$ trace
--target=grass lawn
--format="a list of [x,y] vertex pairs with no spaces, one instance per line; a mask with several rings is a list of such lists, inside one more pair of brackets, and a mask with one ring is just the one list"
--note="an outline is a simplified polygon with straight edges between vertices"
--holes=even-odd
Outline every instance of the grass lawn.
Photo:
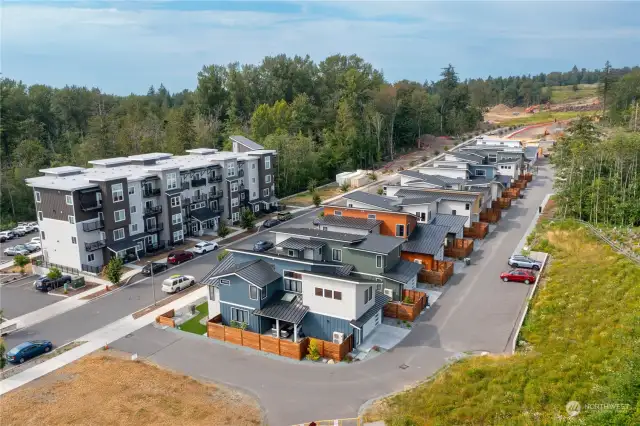
[[575,111],[568,111],[560,112],[544,111],[539,113],[515,118],[500,122],[500,126],[511,126],[530,125],[554,121],[554,119],[563,120],[573,119],[583,115],[589,115],[594,113]]
[[208,304],[209,303],[205,302],[195,308],[199,313],[194,317],[179,326],[179,330],[190,332],[196,334],[202,335],[206,333],[207,329],[205,325],[200,324],[200,320],[204,317],[208,315]]
[[573,91],[573,86],[555,86],[551,87],[551,100],[554,104],[575,101],[582,99],[591,98],[597,96],[597,84],[580,84],[577,91]]
[[[386,425],[500,425],[557,424],[618,425],[640,424],[640,268],[601,243],[574,223],[550,225],[544,221],[538,228],[538,237],[533,249],[544,249],[552,254],[550,266],[532,303],[519,339],[520,346],[516,355],[481,356],[465,359],[444,370],[431,381],[392,397],[375,407],[366,417],[386,419]],[[568,401],[578,401],[583,408],[576,418],[569,418],[566,408]]]
[[[310,192],[306,191],[296,196],[288,198],[281,200],[281,204],[300,206],[309,206],[313,204],[313,198]],[[319,195],[322,201],[336,196],[342,194],[342,192],[336,183],[331,185],[316,189],[316,191]]]

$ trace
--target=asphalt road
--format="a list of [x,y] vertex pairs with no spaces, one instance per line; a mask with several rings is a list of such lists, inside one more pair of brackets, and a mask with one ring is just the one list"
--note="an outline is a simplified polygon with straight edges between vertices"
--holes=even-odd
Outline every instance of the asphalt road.
[[53,303],[59,302],[62,298],[45,293],[37,290],[33,287],[34,275],[21,280],[6,283],[0,286],[0,308],[3,312],[3,316],[8,319],[14,318],[42,308]]
[[39,236],[38,232],[34,232],[24,235],[26,236],[16,238],[0,243],[0,264],[7,262],[13,262],[13,256],[8,256],[4,254],[4,250],[7,248],[26,243],[31,241],[32,238]]
[[112,344],[114,348],[138,354],[160,365],[191,376],[240,388],[257,397],[265,410],[270,424],[285,425],[320,419],[356,417],[360,407],[369,400],[397,391],[431,375],[444,365],[448,357],[466,351],[508,352],[513,332],[531,287],[520,283],[504,283],[499,278],[499,272],[508,269],[507,259],[516,249],[544,198],[552,189],[552,171],[542,163],[539,176],[529,187],[523,200],[517,200],[478,250],[471,255],[472,263],[452,278],[436,304],[416,321],[410,334],[393,350],[363,362],[352,364],[327,365],[293,361],[171,329],[164,330],[148,326]]

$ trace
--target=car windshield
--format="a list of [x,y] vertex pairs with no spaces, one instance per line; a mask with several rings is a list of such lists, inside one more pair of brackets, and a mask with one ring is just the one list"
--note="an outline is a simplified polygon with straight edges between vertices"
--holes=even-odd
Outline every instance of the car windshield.
[[16,354],[22,350],[31,346],[31,343],[29,342],[25,342],[11,349],[7,354],[10,355],[14,355]]

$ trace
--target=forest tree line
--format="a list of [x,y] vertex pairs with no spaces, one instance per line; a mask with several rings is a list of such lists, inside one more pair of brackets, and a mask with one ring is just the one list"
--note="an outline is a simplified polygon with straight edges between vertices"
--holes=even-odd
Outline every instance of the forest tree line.
[[[172,93],[163,86],[151,87],[145,95],[117,96],[103,93],[98,89],[73,86],[54,88],[43,85],[27,86],[18,80],[2,79],[0,93],[2,175],[0,206],[1,221],[34,220],[32,192],[23,179],[38,175],[38,169],[63,165],[87,166],[87,160],[149,152],[168,152],[182,155],[186,149],[201,147],[229,149],[229,134],[243,134],[279,152],[278,196],[283,196],[305,189],[310,179],[326,183],[339,171],[371,167],[413,147],[420,135],[458,135],[474,129],[482,119],[482,108],[488,102],[503,102],[503,94],[494,100],[479,99],[476,92],[481,83],[490,91],[507,92],[513,78],[461,81],[452,65],[443,68],[439,81],[423,83],[405,80],[394,83],[387,82],[381,72],[358,56],[333,55],[318,63],[307,57],[280,55],[266,58],[258,65],[207,65],[197,74],[197,89]],[[543,75],[544,85],[574,81],[562,72]],[[579,83],[596,80],[596,71],[580,71]]]

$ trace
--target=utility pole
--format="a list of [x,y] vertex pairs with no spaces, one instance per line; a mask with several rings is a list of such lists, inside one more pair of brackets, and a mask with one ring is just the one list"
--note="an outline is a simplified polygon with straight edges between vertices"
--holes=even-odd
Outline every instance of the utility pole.
[[151,283],[153,294],[154,306],[156,306],[156,298],[154,280],[153,261],[150,261],[149,263],[151,274]]

